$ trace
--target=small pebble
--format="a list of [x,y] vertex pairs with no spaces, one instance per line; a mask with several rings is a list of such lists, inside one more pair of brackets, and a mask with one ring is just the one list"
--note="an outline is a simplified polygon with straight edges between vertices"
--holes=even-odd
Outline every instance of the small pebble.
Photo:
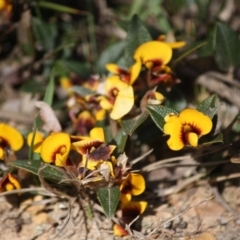
[[240,225],[240,219],[238,219],[234,222],[238,225]]

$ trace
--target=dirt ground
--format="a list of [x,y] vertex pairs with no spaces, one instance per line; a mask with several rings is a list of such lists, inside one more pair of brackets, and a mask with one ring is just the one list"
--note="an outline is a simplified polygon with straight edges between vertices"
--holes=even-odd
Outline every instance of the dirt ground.
[[[235,240],[240,239],[240,221],[239,217],[240,209],[240,187],[230,185],[224,188],[221,194],[215,188],[207,185],[191,187],[179,193],[168,196],[166,202],[162,203],[159,197],[150,196],[148,209],[144,214],[138,224],[142,235],[134,231],[132,236],[123,237],[125,239],[150,239],[209,240]],[[0,211],[1,228],[0,229],[2,240],[13,239],[31,240],[66,239],[72,240],[83,239],[113,239],[112,222],[95,209],[92,217],[86,217],[77,202],[73,203],[71,215],[67,224],[65,224],[69,217],[68,204],[66,200],[53,197],[44,198],[40,194],[34,197],[21,202],[19,208],[14,207],[3,198],[1,198]],[[16,198],[19,196],[11,196]]]

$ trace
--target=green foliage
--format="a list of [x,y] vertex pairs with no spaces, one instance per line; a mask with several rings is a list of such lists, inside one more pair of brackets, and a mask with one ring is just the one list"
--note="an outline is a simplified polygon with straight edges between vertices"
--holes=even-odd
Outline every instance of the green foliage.
[[24,82],[21,86],[20,90],[27,93],[44,93],[46,88],[43,84],[39,82],[32,79],[31,80]]
[[148,31],[142,22],[138,17],[137,15],[134,15],[129,25],[128,33],[126,42],[125,53],[125,60],[127,67],[129,67],[134,63],[133,56],[136,49],[141,44],[151,40],[151,37]]
[[215,95],[213,95],[203,101],[199,104],[198,104],[196,109],[201,112],[208,116],[212,119],[216,113],[220,105],[220,103],[219,98]]
[[120,195],[121,195],[120,191],[118,187],[111,187],[109,188],[99,188],[97,191],[97,196],[100,203],[103,208],[105,215],[109,218],[113,217],[113,216],[115,213],[118,203],[120,199]]
[[125,43],[126,42],[118,42],[106,48],[102,53],[99,58],[98,63],[98,68],[100,73],[105,73],[106,71],[105,65],[108,63],[114,63],[118,62],[118,61],[122,55],[123,49],[124,51]]
[[214,40],[213,44],[214,44],[215,55],[214,56],[217,64],[221,70],[223,70],[227,71],[231,67],[235,68],[235,67],[239,66],[240,62],[240,41],[237,33],[232,30],[229,26],[223,23],[219,22],[216,23]]
[[88,78],[91,72],[90,67],[88,64],[84,64],[78,61],[62,59],[57,63],[64,69],[61,70],[64,70],[66,74],[71,72],[75,73],[79,76],[83,78]]
[[76,9],[62,5],[59,4],[46,1],[39,1],[38,5],[40,6],[38,7],[41,7],[54,10],[60,12],[68,13],[71,14],[78,14],[81,12],[77,9]]
[[[63,131],[76,135],[66,135],[66,146],[61,142],[59,148],[46,147],[52,160],[58,154],[70,154],[63,159],[66,169],[41,162],[41,154],[33,152],[34,139],[29,147],[28,156],[29,160],[18,160],[10,163],[14,167],[23,169],[33,174],[59,184],[71,181],[95,191],[106,216],[112,219],[117,208],[121,195],[120,186],[128,177],[131,171],[132,163],[127,162],[127,155],[129,148],[125,145],[130,142],[131,150],[138,144],[143,144],[132,152],[140,152],[145,143],[149,146],[155,146],[163,141],[163,137],[157,128],[164,131],[165,117],[169,114],[179,115],[179,111],[195,102],[185,91],[185,86],[194,92],[194,82],[188,85],[181,73],[187,77],[189,72],[195,76],[210,70],[230,71],[240,66],[240,42],[237,32],[233,31],[226,23],[216,21],[226,1],[220,1],[219,10],[209,17],[212,1],[208,0],[179,0],[133,1],[123,14],[115,12],[114,25],[118,26],[124,22],[128,25],[126,42],[117,33],[109,34],[106,30],[110,20],[105,15],[98,17],[93,11],[94,1],[86,1],[86,9],[82,10],[75,9],[72,5],[66,6],[43,0],[36,2],[34,16],[31,20],[33,36],[31,47],[38,46],[31,53],[31,70],[35,69],[35,58],[38,73],[23,84],[19,79],[21,90],[28,93],[40,93],[45,102],[51,106],[57,101],[63,103],[62,108],[67,109],[61,121],[63,125]],[[134,84],[128,86],[132,71],[118,73],[117,80],[122,80],[123,91],[116,86],[104,85],[107,71],[104,66],[108,63],[114,63],[127,68],[131,67],[134,62],[134,53],[140,45],[153,39],[160,42],[159,34],[167,34],[166,41],[180,39],[187,42],[183,50],[174,49],[170,64],[163,66],[164,50],[156,57],[141,61]],[[212,119],[212,128],[211,132],[203,136],[194,132],[199,141],[195,144],[188,139],[189,131],[195,131],[191,124],[185,129],[185,123],[181,123],[179,130],[185,134],[186,129],[186,142],[182,140],[183,146],[190,152],[194,148],[188,148],[190,144],[195,147],[203,148],[216,143],[230,144],[229,136],[234,123],[239,119],[239,114],[222,133],[214,134],[218,119],[217,113],[220,103],[218,95],[212,95],[197,105],[196,109]],[[42,125],[50,121],[47,116],[36,117],[33,128],[34,136],[37,130],[43,131],[47,137],[53,132],[44,132]],[[129,104],[129,111],[121,118],[117,120],[110,119],[112,109],[117,105],[121,110],[125,110],[123,103]],[[61,91],[59,81],[59,77],[68,77],[74,86],[70,88],[71,94]],[[90,82],[92,74],[99,74],[100,87],[96,91],[91,88],[81,84]],[[98,136],[90,141],[88,136],[93,127],[102,127],[105,133],[104,140]],[[214,66],[201,70],[203,57],[209,57]],[[163,93],[166,100],[162,106],[155,92]],[[84,98],[90,94],[96,94],[96,100],[90,103]],[[100,122],[95,115],[100,110],[107,113]],[[85,110],[91,119],[77,119]],[[136,143],[130,138],[136,130]],[[84,148],[78,141],[86,140]],[[66,165],[70,162],[72,155],[74,159],[71,166]],[[116,144],[116,149],[113,153],[113,148],[108,145]],[[79,84],[74,83],[75,77],[80,79]],[[176,85],[179,76],[182,86]],[[123,102],[117,101],[118,96],[122,96]],[[181,18],[182,23],[177,24],[176,19]],[[99,50],[103,51],[97,60]],[[127,28],[123,27],[120,31],[124,32]],[[84,128],[80,134],[78,128]],[[171,150],[180,150],[169,146]],[[184,15],[191,10],[188,17]],[[69,173],[74,167],[73,175]],[[71,14],[77,14],[74,18]],[[142,110],[147,103],[146,109]],[[197,13],[192,10],[197,9]],[[27,51],[23,55],[27,56]],[[146,19],[147,24],[143,23]]]
[[44,97],[44,103],[45,101],[48,105],[52,106],[54,94],[55,84],[55,74],[54,69],[53,69],[50,75],[50,79],[48,84],[46,90]]
[[32,20],[32,26],[35,38],[44,50],[49,51],[53,49],[55,45],[55,40],[57,36],[57,32],[56,25],[53,23],[48,23],[44,21],[39,19],[40,18],[33,17]]
[[114,143],[117,147],[117,152],[120,153],[124,152],[124,151],[128,137],[128,134],[122,129],[120,129],[117,134],[114,138],[113,141],[113,145]]
[[136,129],[148,118],[149,114],[147,111],[144,111],[144,112],[137,116],[131,119],[128,119],[120,121],[120,124],[123,129],[127,134],[131,136]]
[[39,169],[42,169],[41,173],[42,177],[55,182],[58,183],[67,178],[67,173],[63,170],[62,169],[49,164],[46,164],[40,161],[36,160],[16,160],[18,161],[11,162],[11,165],[18,168],[25,170],[34,174],[35,175],[39,175]]
[[155,123],[157,127],[161,129],[163,132],[163,129],[165,122],[164,118],[169,114],[178,114],[179,112],[174,109],[169,108],[164,106],[148,105],[146,107],[149,112],[152,119]]
[[80,86],[76,86],[78,85],[71,87],[70,90],[71,91],[78,94],[83,97],[85,97],[90,94],[94,94],[94,92],[87,88]]
[[185,50],[181,52],[181,54],[173,61],[173,65],[177,64],[178,63],[188,56],[189,55],[197,50],[202,48],[203,47],[208,43],[204,41],[200,41],[202,42],[196,42],[192,44],[185,48]]

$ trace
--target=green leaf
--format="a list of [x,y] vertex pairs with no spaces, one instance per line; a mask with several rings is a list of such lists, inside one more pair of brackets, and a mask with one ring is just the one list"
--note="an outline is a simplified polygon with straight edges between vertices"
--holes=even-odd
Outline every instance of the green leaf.
[[50,106],[52,106],[53,99],[54,93],[55,84],[54,81],[55,76],[55,72],[54,68],[53,68],[50,74],[50,79],[48,84],[47,87],[44,97],[44,102],[45,102]]
[[215,137],[211,140],[207,142],[205,142],[201,144],[202,146],[211,145],[217,143],[223,143],[224,142],[223,139],[223,135],[224,134],[220,133],[216,136],[213,136]]
[[209,7],[210,1],[208,0],[195,0],[196,3],[198,7],[198,13],[199,17],[203,20],[202,21],[206,20],[209,13]]
[[240,63],[240,43],[239,38],[237,33],[232,30],[229,26],[223,23],[218,22],[216,25],[215,34],[214,44],[215,48],[215,60],[219,68],[226,71],[231,67],[232,67],[236,68]]
[[217,95],[213,95],[203,101],[199,104],[198,104],[196,109],[201,112],[208,116],[209,116],[212,120],[217,111],[220,105],[220,101]]
[[124,120],[123,119],[120,123],[121,126],[126,133],[131,136],[136,129],[148,118],[149,114],[147,111],[144,111],[143,113],[131,119]]
[[210,27],[208,30],[207,36],[205,42],[208,42],[200,48],[198,49],[197,53],[199,57],[209,57],[214,55],[214,50],[213,41],[215,33],[215,29],[214,27]]
[[142,44],[148,41],[151,41],[152,39],[148,31],[142,22],[138,17],[137,15],[134,15],[130,23],[129,30],[128,28],[128,33],[126,42],[125,55],[125,59],[127,67],[129,67],[134,63],[133,56],[136,49],[138,47]]
[[122,129],[120,129],[117,134],[113,140],[113,145],[114,143],[117,147],[117,152],[120,153],[124,152],[125,146],[128,138],[128,134]]
[[[37,4],[41,7],[54,10],[56,11],[72,14],[78,14],[82,12],[84,11],[80,11],[77,9],[71,8],[66,6],[55,3],[43,1],[41,1]],[[87,14],[87,12],[84,13]]]
[[169,108],[164,106],[151,105],[147,105],[147,107],[146,107],[149,112],[152,119],[155,123],[157,127],[161,129],[162,132],[165,124],[165,120],[164,119],[166,115],[171,114],[179,114],[179,112],[174,109]]
[[208,43],[205,41],[201,42],[203,41],[199,42],[196,42],[192,44],[185,48],[185,50],[181,52],[181,54],[174,60],[172,64],[175,65],[183,59],[189,55],[202,47]]
[[79,76],[83,78],[88,78],[91,73],[90,67],[89,66],[78,61],[70,60],[63,60],[63,59],[58,62],[63,66],[61,67],[65,68],[68,72],[72,72],[75,73]]
[[73,92],[78,94],[79,95],[83,97],[85,97],[90,94],[92,94],[96,93],[87,88],[80,86],[74,86],[69,89],[69,90]]
[[16,160],[18,161],[11,162],[11,165],[18,168],[23,169],[36,175],[38,175],[38,172],[40,168],[45,167],[41,172],[43,178],[45,178],[49,180],[51,180],[58,183],[67,177],[67,173],[62,169],[54,166],[52,165],[46,164],[40,161],[34,160],[33,161],[29,160]]
[[165,2],[164,0],[164,5],[167,10],[172,14],[174,14],[178,13],[178,12],[181,8],[185,6],[188,7],[188,5],[190,5],[189,1],[183,0],[166,0]]
[[47,87],[42,84],[32,79],[28,81],[23,83],[20,88],[21,91],[29,93],[44,93],[46,89],[46,88]]
[[101,188],[97,190],[97,196],[100,203],[103,208],[105,215],[109,218],[111,218],[115,213],[118,203],[120,199],[121,191],[120,193],[119,187],[112,187],[110,188]]
[[56,25],[52,23],[45,22],[36,17],[32,17],[32,24],[34,35],[37,41],[41,44],[42,48],[46,51],[52,50],[54,48],[55,40],[57,36],[57,32]]
[[105,49],[100,56],[98,62],[98,68],[100,72],[101,73],[105,73],[106,71],[105,65],[108,63],[116,63],[121,56],[123,52],[125,46],[125,42],[118,42],[114,44]]

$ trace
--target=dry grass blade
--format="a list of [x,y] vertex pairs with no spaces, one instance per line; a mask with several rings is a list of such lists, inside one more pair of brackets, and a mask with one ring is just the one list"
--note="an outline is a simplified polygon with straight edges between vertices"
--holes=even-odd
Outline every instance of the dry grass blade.
[[163,159],[153,163],[146,166],[141,170],[146,171],[147,171],[147,172],[158,169],[165,166],[162,166],[167,163],[169,163],[177,161],[182,161],[188,159],[192,159],[192,156],[190,155],[186,155],[188,156],[181,156],[165,159]]
[[20,193],[35,192],[37,192],[42,195],[47,196],[57,196],[54,194],[52,194],[47,191],[46,190],[45,188],[41,187],[31,187],[33,188],[20,189],[16,189],[9,191],[5,191],[7,192],[0,193],[0,197],[2,197],[13,194]]
[[151,150],[150,150],[146,153],[139,157],[131,161],[131,165],[133,165],[140,161],[150,154],[153,150],[152,148]]

